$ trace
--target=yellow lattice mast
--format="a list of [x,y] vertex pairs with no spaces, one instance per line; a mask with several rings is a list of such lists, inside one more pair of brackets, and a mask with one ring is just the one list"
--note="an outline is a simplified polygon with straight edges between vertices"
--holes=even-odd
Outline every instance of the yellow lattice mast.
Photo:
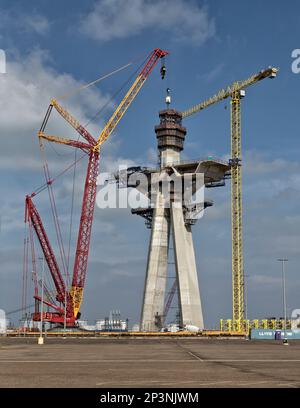
[[270,67],[255,74],[243,81],[236,81],[233,85],[221,90],[216,94],[210,98],[183,112],[182,117],[187,117],[231,96],[231,158],[229,162],[231,166],[231,213],[232,235],[232,330],[237,331],[244,331],[245,310],[244,297],[244,270],[243,247],[243,234],[242,221],[243,217],[242,198],[242,171],[241,162],[242,158],[241,139],[241,99],[245,94],[244,89],[249,86],[265,78],[274,78],[278,72],[277,68]]
[[233,311],[232,311],[234,330],[242,331],[244,318],[244,274],[243,249],[242,214],[243,216],[242,205],[242,169],[241,162],[242,158],[241,141],[241,112],[240,108],[241,102],[241,96],[240,91],[233,91],[231,99],[231,162],[231,210],[232,232],[232,295],[233,299],[232,304]]

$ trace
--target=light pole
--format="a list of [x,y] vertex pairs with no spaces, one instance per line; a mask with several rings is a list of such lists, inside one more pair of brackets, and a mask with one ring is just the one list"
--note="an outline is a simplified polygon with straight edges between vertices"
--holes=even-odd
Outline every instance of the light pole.
[[42,260],[42,284],[41,303],[41,316],[40,323],[41,321],[40,335],[38,340],[38,344],[44,344],[43,331],[43,312],[44,306],[43,308],[44,302],[44,276],[45,262],[45,258],[43,257],[38,259]]
[[248,320],[248,281],[249,275],[245,275],[245,319]]
[[284,344],[288,344],[287,340],[287,336],[286,332],[287,328],[287,312],[286,303],[287,305],[286,298],[286,292],[285,273],[285,263],[289,260],[286,258],[281,258],[277,260],[282,263],[282,277],[283,295],[283,300],[284,318]]

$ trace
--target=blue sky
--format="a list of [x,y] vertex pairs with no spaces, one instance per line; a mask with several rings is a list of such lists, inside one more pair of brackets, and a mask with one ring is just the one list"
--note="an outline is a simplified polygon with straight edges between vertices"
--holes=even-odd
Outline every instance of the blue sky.
[[[155,164],[155,148],[154,125],[158,123],[158,111],[164,107],[165,88],[170,87],[172,91],[172,107],[183,110],[201,101],[235,80],[241,80],[270,65],[281,68],[278,77],[272,81],[266,80],[248,89],[242,108],[244,189],[245,272],[249,277],[249,312],[251,317],[282,316],[280,265],[275,260],[282,256],[288,257],[288,310],[299,308],[300,222],[298,207],[300,195],[298,117],[300,76],[291,72],[291,50],[300,47],[299,25],[300,6],[298,1],[290,1],[289,6],[279,1],[266,2],[158,0],[154,1],[138,0],[34,1],[24,2],[0,0],[0,46],[7,55],[7,74],[0,76],[0,115],[1,145],[0,156],[1,220],[0,250],[1,264],[0,307],[10,311],[20,305],[23,228],[23,197],[43,182],[39,152],[36,135],[50,98],[98,77],[134,60],[133,67],[64,102],[65,106],[85,124],[110,98],[109,108],[88,127],[97,136],[119,99],[112,96],[153,48],[159,47],[171,51],[167,63],[167,78],[162,82],[157,67],[125,116],[111,139],[103,149],[102,170],[112,169],[116,163]],[[91,320],[102,317],[112,309],[118,309],[134,323],[138,320],[145,272],[149,232],[138,217],[131,216],[129,210],[96,210],[92,251],[83,308],[84,314]],[[231,316],[230,181],[226,187],[205,194],[216,202],[194,228],[194,239],[206,326],[213,327],[219,318]],[[198,158],[210,154],[227,158],[230,148],[229,101],[225,101],[185,120],[188,133],[183,158]],[[70,177],[55,185],[63,224],[67,228],[70,193]],[[46,148],[50,167],[53,172],[69,163],[74,156],[70,150]],[[37,201],[51,237],[51,224],[48,216],[47,195],[41,196]],[[75,136],[56,116],[50,125],[57,134]],[[84,163],[77,170],[79,204],[81,182],[85,169]]]

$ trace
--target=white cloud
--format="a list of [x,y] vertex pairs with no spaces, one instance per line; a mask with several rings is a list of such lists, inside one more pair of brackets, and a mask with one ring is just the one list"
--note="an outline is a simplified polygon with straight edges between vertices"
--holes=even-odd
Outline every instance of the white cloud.
[[270,286],[277,285],[282,285],[282,279],[281,277],[277,277],[265,275],[254,275],[250,277],[253,284],[262,285],[268,285],[266,286],[272,285]]
[[153,30],[168,33],[176,39],[195,43],[199,46],[215,35],[215,27],[214,20],[210,18],[205,7],[201,7],[193,1],[175,0],[157,0],[153,1],[145,0],[99,0],[95,5],[93,10],[83,18],[81,25],[81,31],[91,38],[104,42],[116,39],[131,37],[140,33],[145,30]]
[[21,12],[17,9],[8,9],[4,10],[0,10],[0,28],[2,28],[2,36],[5,37],[7,31],[12,29],[21,34],[26,33],[35,33],[41,35],[47,34],[49,32],[51,24],[47,18],[43,15],[34,11],[29,12],[31,13]]
[[272,174],[276,176],[283,173],[288,174],[299,171],[300,167],[298,163],[289,161],[281,158],[274,158],[258,151],[251,151],[247,151],[245,157],[246,166],[245,167],[245,173],[250,176],[259,176],[263,177]]
[[247,151],[245,154],[243,177],[243,187],[245,195],[250,202],[252,206],[263,208],[262,206],[266,208],[273,204],[274,200],[290,202],[291,204],[294,200],[298,200],[300,196],[300,166],[297,161],[281,158],[272,157],[269,153],[263,153],[255,151]]
[[209,71],[199,76],[200,79],[204,81],[209,83],[214,81],[214,80],[220,76],[224,69],[225,65],[224,63],[220,63]]
[[[47,52],[40,50],[35,50],[25,57],[19,57],[14,61],[9,61],[7,65],[7,74],[0,76],[0,89],[2,97],[0,101],[0,133],[1,137],[0,164],[0,169],[15,169],[17,163],[19,169],[27,170],[34,169],[40,169],[41,163],[37,140],[37,133],[51,98],[56,96],[67,90],[75,88],[83,84],[68,73],[59,73],[51,67],[51,61]],[[109,100],[109,95],[104,95],[94,89],[87,89],[80,96],[63,102],[68,110],[83,124],[87,122],[90,114],[95,112],[95,108],[102,106]],[[49,122],[49,131],[54,132],[58,135],[73,138],[78,136],[72,129],[55,111]],[[91,130],[96,136],[99,129],[91,126]],[[70,149],[65,152],[70,154]]]

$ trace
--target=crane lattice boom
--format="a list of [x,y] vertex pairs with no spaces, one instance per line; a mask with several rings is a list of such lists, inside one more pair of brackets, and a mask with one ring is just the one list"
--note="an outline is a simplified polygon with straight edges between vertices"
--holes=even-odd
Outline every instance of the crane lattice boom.
[[47,263],[53,279],[57,293],[56,297],[58,301],[63,301],[65,290],[65,284],[60,272],[60,270],[54,253],[44,227],[40,216],[30,196],[26,196],[26,204],[25,221],[31,223],[35,231],[41,246],[45,259]]
[[271,67],[260,71],[260,72],[249,77],[248,79],[234,82],[231,86],[221,90],[213,96],[189,109],[182,112],[182,117],[184,118],[192,115],[220,101],[232,96],[233,92],[242,90],[248,87],[265,78],[272,78],[276,76],[278,69],[273,67]]
[[89,144],[95,145],[96,141],[92,135],[87,131],[87,129],[82,126],[77,119],[72,116],[69,112],[60,105],[59,104],[56,99],[52,99],[50,105],[54,107],[61,116],[74,128],[82,137],[86,139],[86,141],[90,143]]
[[119,105],[107,123],[100,135],[96,144],[95,149],[99,148],[104,141],[108,138],[132,102],[136,96],[153,69],[159,59],[167,55],[168,52],[159,49],[155,49],[152,53],[148,61],[144,67]]

